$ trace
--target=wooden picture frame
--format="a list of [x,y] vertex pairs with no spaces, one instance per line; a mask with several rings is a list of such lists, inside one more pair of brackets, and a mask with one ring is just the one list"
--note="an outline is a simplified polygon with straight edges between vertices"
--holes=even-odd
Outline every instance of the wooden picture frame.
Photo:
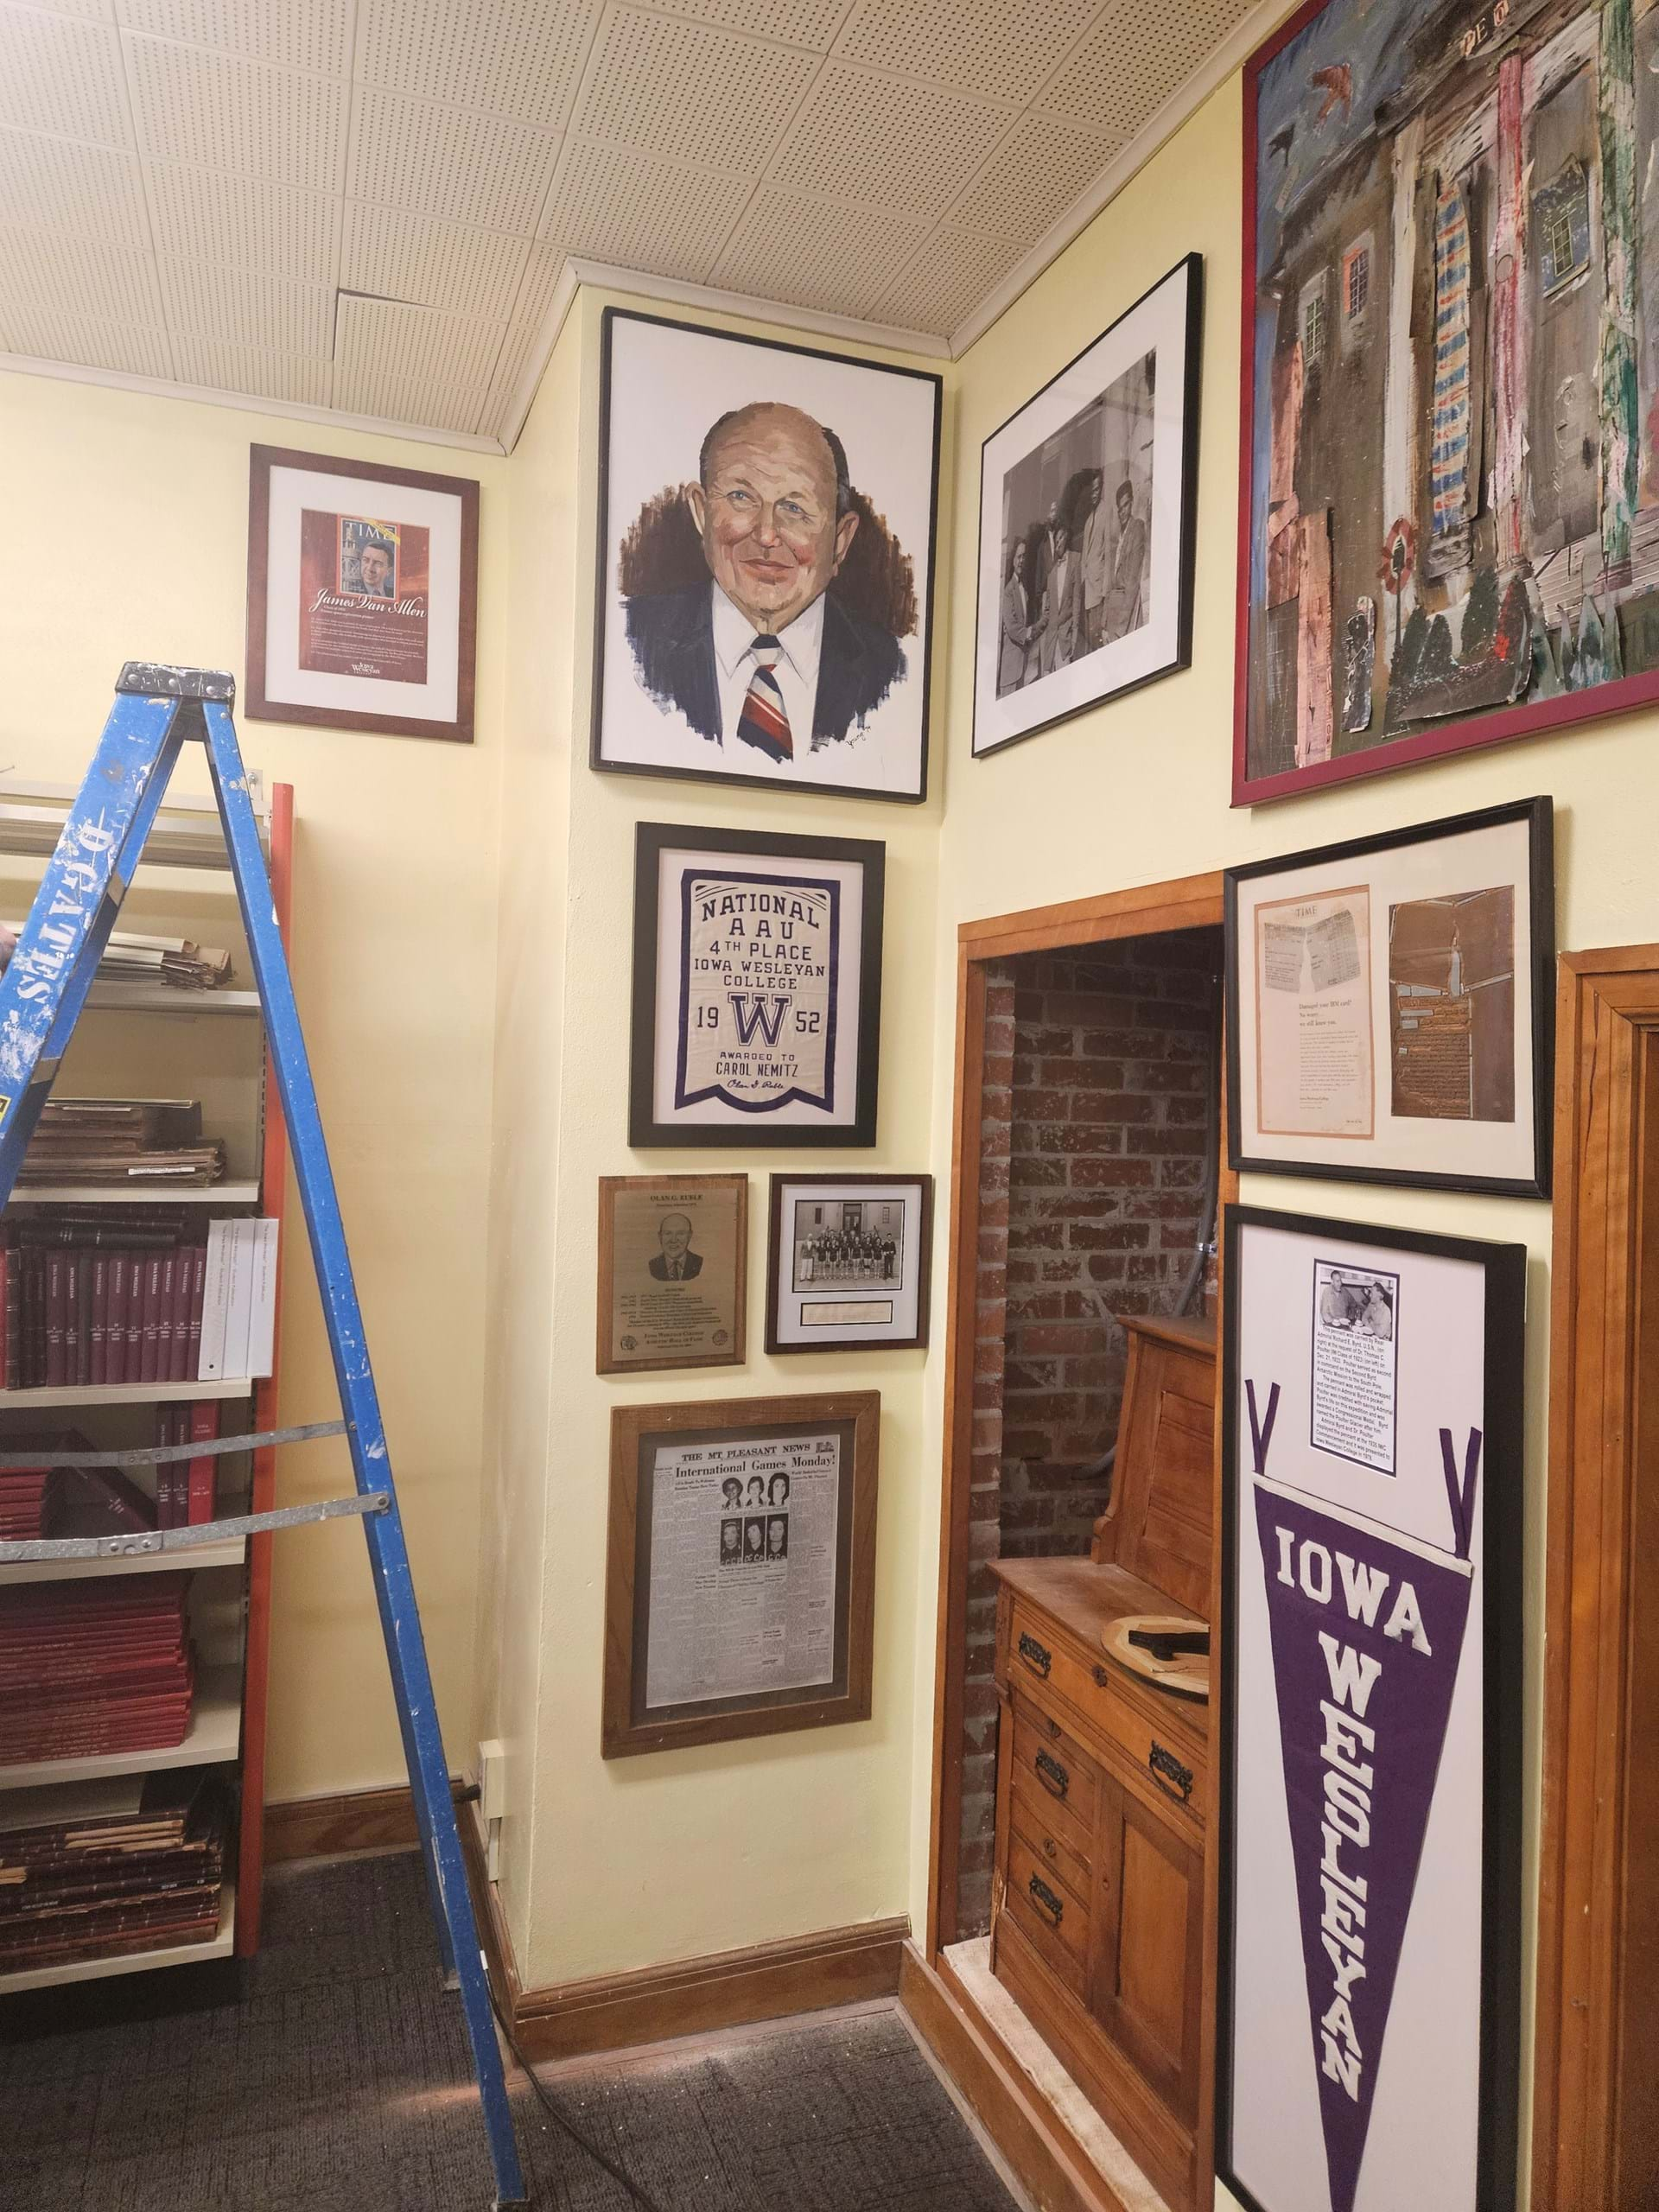
[[[928,1342],[933,1178],[891,1173],[823,1176],[774,1173],[770,1180],[765,1349],[773,1356],[826,1351],[922,1349]],[[826,1237],[844,1235],[846,1208],[858,1208],[856,1229],[868,1240],[832,1255],[806,1255],[804,1265],[790,1263],[801,1242],[786,1216],[809,1205],[823,1213],[835,1208],[838,1219],[823,1226]]]
[[886,846],[878,842],[642,823],[637,824],[629,1138],[631,1146],[867,1147],[875,1143]]
[[[867,1391],[617,1408],[612,1414],[601,1751],[608,1758],[868,1719],[872,1710],[874,1575],[880,1400]],[[750,1684],[719,1690],[706,1673],[695,1680],[696,1656],[653,1646],[652,1590],[681,1587],[686,1573],[702,1581],[695,1604],[720,1614],[726,1588],[745,1591],[744,1625],[752,1624],[753,1579],[767,1577],[785,1640],[780,1666],[801,1678],[769,1690]],[[723,1529],[733,1521],[766,1520],[762,1551],[722,1560]],[[715,1637],[721,1680],[738,1683],[747,1656]],[[830,1598],[830,1648],[809,1628],[807,1607]],[[709,1453],[709,1463],[687,1465],[679,1454]],[[745,1502],[759,1482],[763,1498],[746,1513]],[[771,1523],[786,1522],[779,1552]]]
[[[1191,665],[1202,365],[1203,256],[1186,255],[985,440],[982,450],[972,756],[982,759]],[[1052,514],[1065,535],[1068,584],[1057,596]],[[1090,607],[1090,580],[1101,585]]]
[[478,584],[479,484],[474,480],[257,444],[251,448],[245,709],[249,718],[471,743],[474,739]]
[[[747,1175],[601,1177],[599,1185],[596,1371],[603,1376],[744,1363],[747,1350]],[[622,1218],[622,1258],[619,1266],[619,1216]]]
[[[1225,1210],[1222,1449],[1215,2172],[1249,2212],[1353,2204],[1433,2202],[1446,2212],[1494,2212],[1516,2202],[1521,2003],[1523,1610],[1522,1449],[1526,1248],[1229,1205]],[[1394,1335],[1327,1357],[1319,1338],[1351,1323],[1323,1303],[1336,1261],[1347,1283],[1392,1285]],[[1384,1449],[1333,1452],[1329,1421],[1363,1430],[1371,1421],[1368,1399],[1392,1405],[1399,1434],[1395,1472],[1384,1471]]]
[[1551,1173],[1554,945],[1552,800],[1541,797],[1248,864],[1225,871],[1229,1153],[1235,1170],[1546,1198]]
[[[914,804],[926,798],[943,384],[938,373],[609,306],[601,319],[591,767],[601,772]],[[715,432],[733,415],[776,404],[807,439],[784,454],[798,522],[816,472],[825,483],[817,594],[802,607],[772,579],[759,584],[741,553],[693,517],[705,468],[717,474]],[[741,650],[752,632],[777,637],[801,684],[783,684],[789,729],[780,747],[736,731],[743,690],[724,693],[716,664],[715,624],[723,622],[721,649]],[[785,486],[764,473],[741,483],[745,499]],[[812,569],[802,544],[799,573]]]

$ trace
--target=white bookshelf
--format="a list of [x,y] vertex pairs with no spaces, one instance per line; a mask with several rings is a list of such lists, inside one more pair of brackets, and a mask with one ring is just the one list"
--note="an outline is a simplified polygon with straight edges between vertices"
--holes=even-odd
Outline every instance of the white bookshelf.
[[0,1410],[28,1411],[84,1406],[161,1404],[248,1397],[257,1386],[253,1379],[246,1376],[209,1380],[196,1379],[168,1382],[144,1382],[118,1384],[48,1386],[17,1390],[0,1390]]
[[[211,1544],[152,1553],[100,1556],[97,1558],[0,1563],[0,1588],[26,1584],[80,1580],[120,1574],[205,1570],[241,1567],[246,1557],[246,1538],[238,1538]],[[229,1519],[245,1508],[243,1503],[232,1503],[219,1508],[219,1517]]]
[[260,1015],[261,1003],[257,991],[226,988],[195,990],[170,986],[95,981],[89,989],[85,1007],[95,1011],[166,1014],[191,1018],[232,1015]]
[[0,1973],[0,1995],[105,1979],[162,1967],[196,1963],[230,1957],[233,1951],[236,1920],[236,1884],[228,1879],[221,1888],[219,1919],[217,1933],[210,1941]]
[[241,1679],[239,1665],[203,1669],[198,1673],[188,1732],[180,1745],[134,1751],[0,1766],[0,1791],[166,1770],[176,1767],[232,1762],[238,1757],[241,1729]]
[[255,1181],[234,1181],[207,1185],[128,1182],[115,1185],[31,1185],[15,1186],[10,1204],[11,1207],[42,1204],[87,1205],[243,1205],[257,1203],[260,1188]]

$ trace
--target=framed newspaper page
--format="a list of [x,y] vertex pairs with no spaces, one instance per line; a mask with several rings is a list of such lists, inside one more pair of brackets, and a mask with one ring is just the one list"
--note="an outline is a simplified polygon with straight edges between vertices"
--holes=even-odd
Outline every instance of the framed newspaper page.
[[1223,1450],[1216,2173],[1249,2212],[1497,2212],[1515,2201],[1521,2008],[1524,1249],[1235,1206],[1226,1208]]
[[624,1407],[613,1411],[601,1750],[607,1758],[868,1719],[872,1709],[874,1586],[880,1413],[877,1392]]
[[479,485],[474,481],[297,451],[254,445],[251,455],[247,635],[247,713],[253,718],[472,742],[473,737],[477,591]]
[[641,824],[637,826],[629,1143],[634,1146],[872,1146],[875,1141],[885,849],[881,842]]
[[836,1349],[918,1349],[928,1341],[932,1178],[883,1173],[866,1176],[773,1175],[771,1179],[766,1351],[773,1355]]
[[1225,881],[1230,1156],[1236,1169],[1545,1198],[1550,1180],[1554,934],[1552,801],[1539,798],[1227,870]]
[[596,1366],[601,1375],[743,1363],[746,1346],[748,1178],[745,1174],[607,1177],[600,1179]]

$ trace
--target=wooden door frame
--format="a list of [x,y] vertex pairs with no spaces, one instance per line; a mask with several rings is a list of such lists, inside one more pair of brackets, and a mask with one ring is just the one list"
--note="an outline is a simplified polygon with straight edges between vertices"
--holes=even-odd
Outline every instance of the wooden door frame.
[[1543,1708],[1544,1737],[1535,2056],[1532,2200],[1550,2212],[1591,2212],[1629,2202],[1620,2158],[1630,2068],[1653,2060],[1622,2048],[1627,1889],[1640,1852],[1639,1879],[1659,1876],[1654,1842],[1631,1815],[1632,1760],[1650,1717],[1632,1713],[1633,1637],[1642,1632],[1650,1674],[1655,1630],[1638,1612],[1643,1578],[1631,1554],[1637,1454],[1659,1418],[1659,1355],[1655,1354],[1654,1268],[1659,1245],[1659,1129],[1651,1101],[1659,1087],[1659,944],[1563,955],[1559,969],[1551,1370]]

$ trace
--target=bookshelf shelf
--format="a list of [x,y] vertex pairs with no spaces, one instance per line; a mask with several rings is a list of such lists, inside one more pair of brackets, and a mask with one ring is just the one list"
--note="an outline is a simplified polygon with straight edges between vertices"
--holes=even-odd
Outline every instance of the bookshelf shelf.
[[189,1402],[213,1399],[246,1398],[257,1388],[254,1379],[245,1377],[100,1385],[51,1386],[20,1390],[0,1390],[0,1409],[25,1411],[84,1406]]
[[169,1770],[180,1766],[226,1763],[236,1760],[240,1743],[242,1688],[238,1667],[203,1669],[198,1676],[190,1728],[181,1745],[138,1751],[36,1762],[21,1765],[0,1766],[0,1789],[7,1790]]
[[0,1974],[0,1995],[112,1977],[161,1967],[195,1963],[228,1958],[233,1952],[236,1923],[236,1883],[227,1880],[221,1890],[219,1925],[212,1941]]
[[[117,1574],[188,1571],[240,1567],[246,1559],[246,1539],[242,1538],[180,1550],[85,1560],[0,1563],[0,1588],[23,1584],[79,1580]],[[234,1505],[221,1505],[220,1511],[227,1517],[237,1510]]]
[[87,994],[86,1007],[95,1011],[155,1014],[187,1017],[261,1014],[261,1003],[257,992],[227,988],[190,990],[162,985],[94,982]]
[[57,1204],[111,1205],[176,1206],[181,1205],[242,1205],[257,1203],[260,1187],[255,1181],[226,1181],[214,1185],[182,1186],[163,1183],[138,1185],[130,1183],[113,1185],[35,1185],[15,1187],[10,1205]]

